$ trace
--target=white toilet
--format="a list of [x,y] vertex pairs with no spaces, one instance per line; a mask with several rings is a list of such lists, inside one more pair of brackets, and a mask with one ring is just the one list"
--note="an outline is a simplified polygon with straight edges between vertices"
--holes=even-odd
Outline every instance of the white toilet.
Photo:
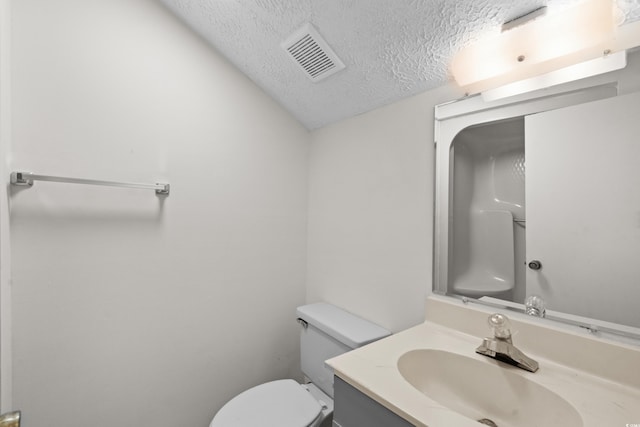
[[333,372],[323,361],[390,335],[390,331],[326,303],[317,303],[298,307],[297,312],[298,321],[302,324],[300,339],[302,372],[311,382],[307,384],[301,384],[291,379],[279,380],[261,384],[243,392],[231,400],[220,409],[210,424],[211,427],[320,427],[326,420],[329,424],[333,409]]

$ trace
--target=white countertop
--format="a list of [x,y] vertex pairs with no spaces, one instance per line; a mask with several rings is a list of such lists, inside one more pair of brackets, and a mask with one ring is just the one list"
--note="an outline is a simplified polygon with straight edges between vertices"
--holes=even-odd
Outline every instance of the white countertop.
[[[531,373],[475,353],[475,349],[482,342],[482,336],[472,335],[429,320],[422,324],[327,361],[338,376],[365,394],[416,426],[443,427],[478,427],[478,422],[454,412],[424,395],[403,378],[397,366],[398,359],[409,350],[428,349],[442,350],[472,358],[484,363],[493,364],[540,385],[559,395],[575,408],[582,418],[584,427],[624,426],[635,423],[640,424],[640,383],[637,379],[640,368],[640,348],[603,342],[552,329],[541,326],[520,323],[508,313],[514,324],[514,332],[523,329],[523,333],[514,335],[514,345],[539,362],[540,368],[536,373]],[[552,351],[546,350],[539,354],[535,352],[536,343],[549,341],[563,343],[573,349],[565,351],[559,348],[559,354],[569,354],[581,369],[576,369],[545,356],[553,355]],[[432,307],[434,312],[446,311],[458,321],[467,314],[467,310],[454,305],[447,307],[445,303],[437,301],[431,305],[444,303],[445,306]],[[479,318],[486,319],[486,312],[469,310],[469,323],[476,329]],[[528,344],[528,348],[524,349],[518,346],[519,339]],[[584,354],[586,361],[581,360],[581,347],[589,350]],[[491,334],[487,326],[480,325],[478,329],[486,329],[486,335]],[[536,337],[522,337],[525,332]],[[602,373],[598,368],[597,359],[602,367]],[[624,382],[615,379],[625,378]]]

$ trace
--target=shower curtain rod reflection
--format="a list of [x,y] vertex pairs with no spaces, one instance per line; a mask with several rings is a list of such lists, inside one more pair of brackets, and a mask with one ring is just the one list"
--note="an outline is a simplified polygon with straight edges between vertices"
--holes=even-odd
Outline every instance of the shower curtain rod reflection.
[[67,183],[93,185],[119,187],[126,188],[149,189],[155,190],[156,194],[163,195],[169,195],[171,185],[162,183],[150,184],[137,183],[119,182],[95,180],[53,176],[43,175],[39,175],[28,172],[17,172],[13,171],[10,176],[10,181],[12,185],[30,186],[34,185],[34,181],[43,181]]

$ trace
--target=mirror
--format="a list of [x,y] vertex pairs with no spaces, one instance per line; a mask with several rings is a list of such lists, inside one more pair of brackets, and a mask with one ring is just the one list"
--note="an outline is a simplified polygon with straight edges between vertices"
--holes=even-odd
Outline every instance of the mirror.
[[628,54],[628,66],[620,71],[544,90],[540,96],[532,94],[486,104],[479,96],[436,107],[436,190],[434,292],[523,308],[526,298],[533,295],[541,297],[550,316],[589,325],[595,320],[605,327],[620,330],[640,328],[640,313],[636,303],[640,298],[640,124],[640,50]]

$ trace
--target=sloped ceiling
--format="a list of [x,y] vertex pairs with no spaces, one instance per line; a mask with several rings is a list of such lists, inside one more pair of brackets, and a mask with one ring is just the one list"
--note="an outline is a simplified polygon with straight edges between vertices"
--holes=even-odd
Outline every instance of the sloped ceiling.
[[[339,120],[356,115],[442,85],[450,79],[448,68],[453,54],[479,37],[499,32],[501,24],[543,6],[548,6],[548,13],[575,4],[581,0],[262,0],[160,0],[171,10],[208,41],[222,54],[309,129],[314,129]],[[306,22],[312,23],[345,64],[347,68],[315,84],[305,76],[279,45]],[[616,0],[620,24],[640,19],[640,0]]]

